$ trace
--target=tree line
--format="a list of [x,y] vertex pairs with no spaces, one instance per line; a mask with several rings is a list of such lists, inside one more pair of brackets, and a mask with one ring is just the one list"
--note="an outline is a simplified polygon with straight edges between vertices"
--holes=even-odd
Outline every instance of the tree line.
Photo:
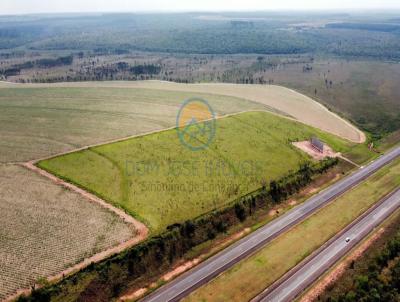
[[[369,262],[367,271],[354,277],[353,283],[351,287],[348,291],[342,292],[337,296],[328,296],[322,300],[328,302],[374,302],[385,301],[389,302],[400,301],[400,231],[398,231],[394,238],[388,241],[380,251]],[[350,269],[354,269],[354,261],[351,265]]]
[[93,264],[81,271],[64,279],[59,283],[34,290],[29,297],[21,296],[18,300],[19,302],[30,301],[36,301],[45,302],[64,294],[75,295],[82,301],[92,300],[100,301],[111,300],[119,295],[125,290],[133,286],[145,285],[149,279],[156,279],[189,251],[193,248],[209,240],[214,239],[217,235],[225,232],[230,228],[261,210],[266,209],[295,193],[311,182],[314,176],[324,172],[337,164],[339,159],[327,159],[319,163],[302,165],[298,170],[280,179],[263,186],[259,189],[242,197],[223,209],[216,210],[191,220],[182,223],[178,223],[168,226],[165,232],[125,251],[118,255],[105,260],[97,264]]
[[55,67],[60,66],[72,65],[73,61],[73,55],[69,55],[69,56],[60,57],[56,58],[46,58],[40,59],[33,61],[29,61],[19,64],[13,65],[12,67],[0,70],[0,75],[2,75],[6,77],[12,76],[19,75],[23,69],[31,69],[36,67],[41,68],[51,68]]

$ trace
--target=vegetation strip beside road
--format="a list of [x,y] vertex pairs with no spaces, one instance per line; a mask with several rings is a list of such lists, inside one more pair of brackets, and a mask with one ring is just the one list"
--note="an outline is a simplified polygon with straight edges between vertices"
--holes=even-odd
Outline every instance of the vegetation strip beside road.
[[[184,301],[248,301],[309,255],[335,234],[364,212],[372,205],[389,192],[400,185],[400,159],[377,172],[351,191],[334,201],[306,220],[272,242],[265,248],[253,256],[241,262],[231,269],[187,297]],[[230,290],[225,290],[228,283]]]
[[[181,299],[236,264],[241,260],[255,253],[277,237],[313,214],[319,209],[326,205],[364,180],[383,167],[395,160],[400,154],[400,148],[396,148],[375,161],[338,182],[322,192],[311,198],[303,204],[296,207],[270,223],[262,227],[253,233],[247,236],[229,248],[211,258],[183,276],[164,286],[148,297],[143,301],[162,302],[168,299],[172,301]],[[274,190],[271,190],[270,195],[274,195]],[[245,199],[244,205],[248,204]]]
[[[92,265],[73,275],[69,276],[60,282],[45,287],[33,292],[29,299],[20,301],[48,301],[51,297],[61,301],[70,301],[70,298],[87,300],[106,299],[112,299],[119,295],[122,291],[168,270],[171,265],[180,259],[193,248],[214,238],[216,234],[223,233],[228,229],[240,223],[248,216],[256,215],[259,210],[272,206],[272,191],[262,189],[238,200],[235,204],[221,210],[217,210],[182,224],[177,224],[159,236],[151,238],[140,244],[98,264]],[[311,182],[315,174],[320,174],[338,163],[336,159],[329,159],[307,168],[303,167],[289,177],[285,177],[276,184],[291,188],[289,195],[293,194]]]
[[[369,257],[372,251],[376,249],[378,245],[385,245],[395,236],[399,229],[400,209],[398,209],[375,230],[353,248],[351,252],[346,255],[338,262],[323,274],[310,287],[297,297],[296,301],[301,302],[311,302],[317,299],[323,300],[323,296],[329,296],[332,292],[336,292],[340,291],[340,294],[345,294],[347,290],[338,289],[342,284],[343,281],[347,283],[349,275],[355,278],[357,271],[356,267],[360,264],[365,264],[365,262]],[[355,280],[353,280],[353,286]]]
[[[328,269],[348,253],[377,227],[392,215],[400,206],[400,187],[385,196],[345,228],[329,240],[298,265],[286,274],[272,286],[268,288],[251,302],[269,302],[282,295],[282,301],[290,302]],[[349,242],[346,241],[350,238]]]
[[[361,256],[344,263],[342,273],[330,282],[324,291],[318,291],[319,301],[329,302],[344,301],[354,302],[373,297],[377,301],[398,301],[399,284],[398,282],[400,275],[400,243],[400,211],[398,210],[393,216],[384,223],[377,233],[376,239]],[[300,300],[303,302],[310,302],[309,292]],[[320,289],[319,284],[317,284],[318,290]],[[332,273],[335,273],[335,268]],[[329,277],[330,273],[326,276]]]

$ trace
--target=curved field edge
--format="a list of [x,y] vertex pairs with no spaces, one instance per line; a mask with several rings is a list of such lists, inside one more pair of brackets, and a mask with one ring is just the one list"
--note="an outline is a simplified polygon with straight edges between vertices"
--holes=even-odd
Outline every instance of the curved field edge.
[[[338,137],[295,121],[265,112],[248,112],[217,119],[217,137],[206,151],[192,152],[180,144],[175,129],[140,136],[63,155],[39,162],[38,166],[98,196],[114,205],[123,209],[129,214],[146,223],[154,233],[160,233],[169,225],[199,216],[220,207],[225,206],[236,199],[298,168],[301,163],[311,159],[291,145],[292,141],[304,140],[316,135],[325,141],[336,150],[342,152],[349,152],[355,145]],[[252,175],[235,174],[222,177],[218,175],[208,175],[204,162],[220,163],[236,171],[243,162],[252,163],[257,167]],[[170,162],[179,164],[188,163],[192,169],[198,169],[199,175],[168,175]],[[147,167],[134,165],[145,162],[154,163],[158,170],[143,174],[129,175]],[[157,191],[157,182],[165,187],[169,184],[176,184],[169,193],[166,189]],[[190,180],[193,188],[200,186],[199,190],[190,191],[188,185],[184,186]],[[217,192],[220,184],[225,191]],[[179,193],[180,184],[184,189]],[[205,188],[204,183],[211,185]]]
[[139,81],[135,83],[137,87],[160,89],[165,89],[179,91],[186,91],[205,92],[238,97],[260,103],[285,113],[306,124],[336,135],[356,143],[363,143],[367,140],[365,134],[353,124],[329,110],[322,104],[303,94],[292,89],[276,85],[250,85],[238,84],[216,83],[184,84],[161,81]]
[[162,81],[140,81],[130,82],[116,81],[114,82],[92,82],[41,84],[3,84],[3,87],[11,88],[48,87],[81,87],[140,88],[158,90],[181,92],[203,93],[235,97],[240,98],[262,104],[293,117],[298,120],[309,125],[323,130],[339,136],[353,142],[361,143],[365,142],[366,138],[365,134],[355,126],[338,115],[330,111],[324,106],[311,98],[291,89],[282,86],[270,85],[255,85],[233,84],[218,83],[196,84],[185,84]]

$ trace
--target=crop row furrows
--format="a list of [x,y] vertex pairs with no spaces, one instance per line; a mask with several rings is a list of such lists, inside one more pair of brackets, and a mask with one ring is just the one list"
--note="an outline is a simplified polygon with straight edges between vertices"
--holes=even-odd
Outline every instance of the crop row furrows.
[[28,288],[42,278],[59,274],[64,270],[103,250],[105,250],[131,238],[133,234],[131,228],[110,211],[94,203],[89,202],[78,194],[73,193],[26,169],[16,165],[0,165],[0,292],[0,301],[20,289]]
[[76,230],[77,236],[67,244],[60,244],[62,238],[54,238],[44,246],[37,243],[43,241],[37,238],[26,238],[20,241],[0,239],[3,244],[0,250],[0,299],[3,299],[17,290],[21,288],[26,288],[30,286],[41,277],[53,275],[60,272],[70,266],[92,255],[102,249],[112,246],[121,241],[121,237],[117,234],[104,238],[97,239],[94,235],[88,241],[88,235]]
[[[21,245],[20,248],[26,252],[22,255],[10,245],[3,248],[8,253],[0,252],[0,294],[1,300],[21,288],[25,288],[30,286],[41,277],[48,276],[58,273],[71,265],[84,258],[91,255],[90,251],[93,244],[86,244],[83,241],[64,246],[53,244],[57,251],[55,254],[50,244],[45,251],[40,251],[33,245]],[[113,240],[106,240],[107,246],[116,242]],[[69,252],[70,248],[74,253]],[[76,256],[80,254],[82,256]]]

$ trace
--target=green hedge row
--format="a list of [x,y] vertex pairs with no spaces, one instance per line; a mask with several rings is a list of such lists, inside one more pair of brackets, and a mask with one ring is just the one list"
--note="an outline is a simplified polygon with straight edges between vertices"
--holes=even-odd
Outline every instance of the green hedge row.
[[155,277],[163,273],[175,262],[180,259],[195,246],[215,238],[217,234],[224,233],[231,227],[243,221],[248,217],[253,215],[260,209],[281,201],[292,195],[311,182],[315,175],[323,173],[338,163],[338,159],[327,159],[314,165],[306,164],[302,165],[299,170],[288,175],[277,181],[272,181],[269,187],[265,186],[254,192],[242,197],[227,207],[201,216],[183,223],[171,225],[161,236],[153,237],[138,245],[120,254],[88,267],[56,284],[47,286],[33,291],[29,297],[20,297],[18,301],[50,301],[55,297],[69,296],[69,302],[74,294],[77,301],[110,301],[132,285],[144,280]]

